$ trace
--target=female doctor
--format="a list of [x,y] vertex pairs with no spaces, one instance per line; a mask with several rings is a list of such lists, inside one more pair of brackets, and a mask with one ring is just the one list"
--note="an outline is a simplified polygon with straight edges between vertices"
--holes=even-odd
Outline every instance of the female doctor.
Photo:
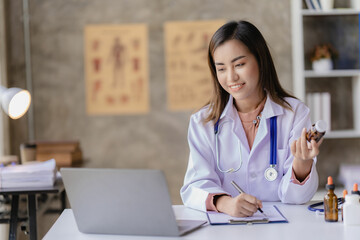
[[[203,211],[210,210],[218,211],[237,217],[251,216],[256,212],[258,207],[262,207],[262,201],[281,201],[285,203],[299,204],[307,202],[312,198],[318,187],[318,177],[315,164],[321,142],[317,143],[313,140],[309,144],[306,140],[306,129],[311,127],[309,109],[300,101],[286,92],[281,86],[267,45],[262,35],[256,27],[247,21],[228,22],[217,30],[210,41],[208,53],[208,61],[212,76],[213,84],[213,94],[208,104],[191,116],[188,133],[188,141],[190,149],[190,154],[188,166],[183,185],[180,192],[183,201],[186,206]],[[240,194],[232,185],[232,180],[245,192]]]

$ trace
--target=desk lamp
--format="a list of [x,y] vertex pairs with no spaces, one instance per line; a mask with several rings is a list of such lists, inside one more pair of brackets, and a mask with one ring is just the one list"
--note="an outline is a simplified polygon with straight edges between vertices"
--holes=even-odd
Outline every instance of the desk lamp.
[[9,117],[13,119],[17,119],[23,116],[27,111],[30,105],[31,101],[31,96],[29,92],[29,91],[21,89],[22,88],[8,88],[1,86],[0,87],[0,102],[4,111]]

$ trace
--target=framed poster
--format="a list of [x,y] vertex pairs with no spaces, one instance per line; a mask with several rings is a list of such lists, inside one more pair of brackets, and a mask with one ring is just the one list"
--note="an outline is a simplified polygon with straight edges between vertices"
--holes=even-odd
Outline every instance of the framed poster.
[[147,26],[143,24],[130,24],[128,25],[89,25],[85,27],[85,60],[86,82],[86,91],[87,113],[92,115],[113,114],[141,114],[149,112],[148,45],[148,33]]
[[166,64],[167,92],[167,98],[168,108],[175,111],[182,110],[193,110],[205,104],[211,95],[211,75],[209,70],[207,57],[208,51],[208,45],[212,36],[217,29],[226,22],[223,20],[215,20],[213,21],[197,21],[175,22],[169,22],[165,23]]

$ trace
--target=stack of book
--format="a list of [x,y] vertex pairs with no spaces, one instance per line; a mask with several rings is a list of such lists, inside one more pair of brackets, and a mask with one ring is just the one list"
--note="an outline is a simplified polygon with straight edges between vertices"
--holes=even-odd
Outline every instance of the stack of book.
[[310,113],[312,122],[314,123],[319,120],[324,120],[328,125],[328,130],[331,131],[331,96],[329,92],[316,92],[312,93],[307,93],[307,97],[306,101],[308,106],[310,109]]
[[[318,11],[323,9],[321,2],[321,0],[305,0],[306,7],[311,10],[318,10]],[[329,1],[331,0],[327,0],[325,1]]]
[[58,168],[62,167],[66,167],[73,166],[80,163],[82,160],[82,152],[80,148],[80,144],[79,141],[37,141],[36,144],[36,160],[41,161],[45,161],[53,158],[56,162]]
[[19,165],[9,165],[5,167],[0,167],[0,182],[1,188],[38,187],[48,187],[53,186],[56,178],[56,163],[54,159],[49,160],[44,162],[32,162],[27,164]]

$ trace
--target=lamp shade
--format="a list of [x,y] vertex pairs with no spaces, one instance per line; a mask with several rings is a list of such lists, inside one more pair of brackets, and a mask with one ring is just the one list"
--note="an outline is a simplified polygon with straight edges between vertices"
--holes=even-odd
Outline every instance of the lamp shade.
[[21,89],[22,88],[6,88],[2,86],[0,86],[0,101],[3,109],[8,116],[13,119],[17,119],[23,116],[27,111],[30,105],[31,101],[31,96],[29,92],[29,91]]

